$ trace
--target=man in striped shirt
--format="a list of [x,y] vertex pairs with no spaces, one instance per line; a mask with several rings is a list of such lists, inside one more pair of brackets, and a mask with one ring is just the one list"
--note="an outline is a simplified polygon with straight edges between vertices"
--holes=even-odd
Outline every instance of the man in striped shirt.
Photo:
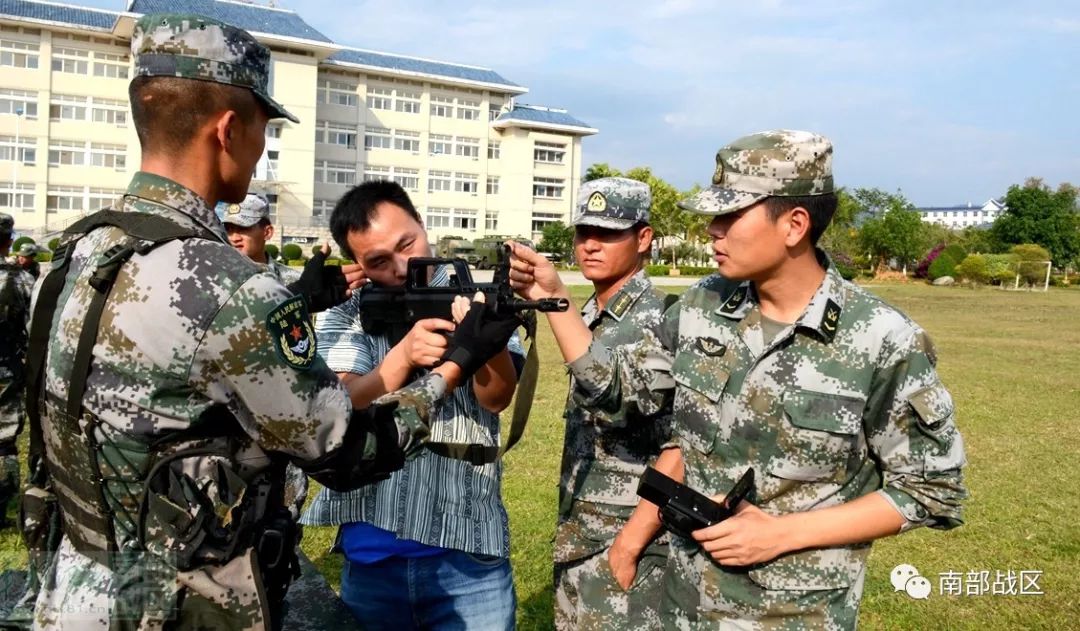
[[[509,560],[508,518],[501,497],[501,462],[475,465],[424,451],[385,481],[348,493],[321,491],[302,520],[306,525],[340,525],[338,543],[345,556],[340,595],[366,629],[459,628],[508,629],[514,626],[515,597]],[[351,300],[323,314],[317,327],[320,354],[345,383],[351,384],[354,406],[360,407],[410,381],[412,375],[436,365],[447,347],[445,333],[454,330],[454,322],[430,318],[419,322],[399,341],[364,331],[359,321],[358,292]],[[394,182],[369,182],[354,188],[339,201],[331,217],[331,231],[340,247],[362,265],[369,280],[383,286],[403,286],[409,258],[431,255],[422,220],[404,190]],[[507,351],[493,357],[472,379],[431,410],[431,441],[498,445],[499,413],[510,403],[518,378],[512,353],[524,355],[515,336]],[[430,285],[447,285],[449,280],[445,269],[436,269]]]

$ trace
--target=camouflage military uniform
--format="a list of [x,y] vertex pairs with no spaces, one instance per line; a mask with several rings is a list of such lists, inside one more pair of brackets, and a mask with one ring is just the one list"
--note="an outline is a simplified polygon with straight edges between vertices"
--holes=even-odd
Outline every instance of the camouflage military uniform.
[[[673,430],[684,457],[686,484],[707,495],[725,494],[749,466],[756,470],[756,489],[750,500],[764,512],[777,515],[840,505],[876,491],[907,519],[904,530],[919,526],[950,528],[961,524],[963,445],[955,424],[952,400],[935,371],[936,355],[927,334],[905,316],[862,289],[842,279],[823,254],[818,253],[827,275],[801,316],[766,344],[760,308],[753,285],[711,276],[686,292],[666,313],[655,337],[649,330],[642,342],[613,350],[596,341],[585,356],[570,364],[578,386],[575,394],[584,404],[606,406],[631,402],[647,412],[673,398]],[[798,551],[743,570],[719,566],[693,542],[675,537],[665,581],[664,621],[673,628],[735,628],[752,629],[855,628],[870,544]],[[721,149],[713,190],[689,203],[701,212],[721,213],[733,203],[750,204],[776,193],[774,172],[805,195],[831,190],[831,171],[826,161],[832,146],[818,145],[812,158],[801,154],[804,140],[782,132],[750,137],[752,153]],[[726,190],[723,185],[741,180],[749,190]]]
[[[107,628],[118,621],[137,628],[161,628],[168,620],[181,628],[263,629],[272,623],[262,565],[255,551],[264,518],[273,508],[272,489],[280,483],[273,454],[283,455],[335,485],[350,487],[372,479],[376,460],[391,468],[427,434],[422,419],[446,387],[438,376],[429,376],[390,396],[379,420],[353,410],[348,393],[317,354],[303,301],[231,246],[211,207],[191,190],[161,176],[141,172],[135,175],[118,209],[124,213],[160,216],[205,236],[168,241],[131,259],[120,268],[102,315],[78,420],[67,415],[64,405],[73,376],[73,357],[95,288],[87,281],[111,246],[135,242],[117,227],[96,228],[65,250],[69,270],[49,330],[41,425],[49,476],[63,515],[63,537],[37,599],[34,625],[44,628]],[[137,75],[199,77],[250,87],[274,116],[291,116],[265,94],[269,52],[243,31],[197,16],[149,15],[137,21],[133,44]],[[26,527],[33,529],[36,517],[28,514]]]
[[[558,629],[652,629],[660,627],[659,608],[668,537],[664,536],[651,543],[640,557],[637,574],[629,590],[623,590],[611,574],[607,551],[639,501],[636,492],[638,478],[670,436],[669,411],[645,416],[631,406],[613,409],[575,405],[571,394],[564,413],[566,429],[561,472],[559,518],[554,545],[555,622]],[[581,314],[596,339],[613,349],[640,340],[643,330],[657,328],[664,313],[666,294],[654,288],[644,271],[637,271],[600,309],[595,294],[585,305]],[[648,223],[651,195],[647,184],[623,178],[601,178],[582,185],[572,222],[574,226],[592,226],[612,230],[629,230],[639,223]]]
[[[22,402],[25,372],[24,363],[27,347],[27,324],[29,317],[30,299],[34,278],[17,264],[0,261],[0,525],[7,525],[6,508],[19,490],[19,465],[15,442],[22,425],[23,408]],[[0,238],[10,238],[14,223],[10,215],[0,214]]]
[[[555,542],[556,627],[562,629],[658,628],[663,568],[667,557],[667,537],[650,545],[642,555],[635,580],[629,591],[622,590],[610,572],[606,551],[637,505],[636,485],[645,465],[653,460],[668,437],[668,415],[643,415],[628,407],[612,411],[575,405],[569,401],[564,416],[567,422],[560,485],[560,510]],[[587,302],[582,313],[595,338],[612,349],[641,339],[642,331],[658,326],[664,310],[664,294],[654,288],[643,270],[639,272],[620,289],[604,310],[598,311],[595,296]]]

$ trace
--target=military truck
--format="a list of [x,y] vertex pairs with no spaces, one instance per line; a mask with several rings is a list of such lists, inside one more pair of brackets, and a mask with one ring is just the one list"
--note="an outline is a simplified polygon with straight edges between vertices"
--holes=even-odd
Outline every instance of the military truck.
[[498,262],[499,250],[504,243],[508,240],[512,240],[525,245],[531,248],[536,248],[531,240],[520,237],[504,236],[488,236],[474,241],[475,253],[476,258],[475,265],[477,269],[493,269]]
[[443,258],[461,258],[466,260],[469,264],[478,265],[478,260],[475,248],[473,242],[462,237],[458,236],[445,236],[440,238],[435,247],[435,256]]

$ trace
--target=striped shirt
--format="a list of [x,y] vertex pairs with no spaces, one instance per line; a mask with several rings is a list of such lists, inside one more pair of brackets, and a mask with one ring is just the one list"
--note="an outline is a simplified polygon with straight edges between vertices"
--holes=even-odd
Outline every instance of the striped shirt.
[[[307,525],[326,526],[361,521],[394,533],[398,537],[433,546],[508,558],[510,553],[508,519],[500,493],[502,461],[478,467],[464,461],[446,458],[424,450],[386,480],[344,494],[322,488],[301,521]],[[333,371],[365,374],[374,369],[385,357],[392,345],[385,336],[364,333],[358,317],[358,293],[347,302],[322,314],[317,326],[318,351]],[[499,445],[499,417],[481,407],[474,394],[471,379],[433,407],[431,419],[431,441]],[[438,269],[432,280],[433,285],[448,285],[446,269]],[[510,352],[524,355],[516,333],[509,343]]]

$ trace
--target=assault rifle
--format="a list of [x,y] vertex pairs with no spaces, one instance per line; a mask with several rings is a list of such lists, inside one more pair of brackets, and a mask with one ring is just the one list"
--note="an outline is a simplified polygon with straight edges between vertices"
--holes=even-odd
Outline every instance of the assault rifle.
[[[504,245],[491,283],[478,283],[473,280],[467,262],[460,258],[414,257],[408,261],[405,285],[398,287],[381,287],[370,284],[361,289],[359,300],[359,317],[365,332],[389,336],[392,343],[398,342],[417,321],[429,318],[452,320],[452,303],[457,296],[465,296],[471,299],[477,292],[483,292],[487,303],[498,315],[508,315],[524,311],[565,312],[570,305],[567,299],[546,298],[534,301],[516,300],[509,282],[510,261],[507,249]],[[448,286],[432,286],[429,281],[435,269],[442,266],[451,266],[453,271]]]
[[[509,273],[510,269],[509,248],[503,245],[491,284],[473,282],[467,263],[464,259],[416,257],[408,261],[405,284],[401,287],[364,286],[359,295],[359,317],[365,332],[385,336],[395,345],[415,323],[426,318],[452,319],[452,303],[457,296],[473,297],[479,291],[485,295],[486,305],[500,315],[523,313],[524,328],[531,341],[523,369],[519,376],[509,436],[504,446],[475,443],[451,443],[429,442],[423,444],[427,449],[440,456],[467,461],[477,467],[495,462],[519,440],[523,434],[534,397],[539,368],[539,361],[535,342],[536,312],[565,312],[569,306],[569,300],[552,298],[529,301],[516,299],[510,286]],[[447,286],[431,286],[430,281],[435,269],[441,266],[451,266],[453,272]]]

